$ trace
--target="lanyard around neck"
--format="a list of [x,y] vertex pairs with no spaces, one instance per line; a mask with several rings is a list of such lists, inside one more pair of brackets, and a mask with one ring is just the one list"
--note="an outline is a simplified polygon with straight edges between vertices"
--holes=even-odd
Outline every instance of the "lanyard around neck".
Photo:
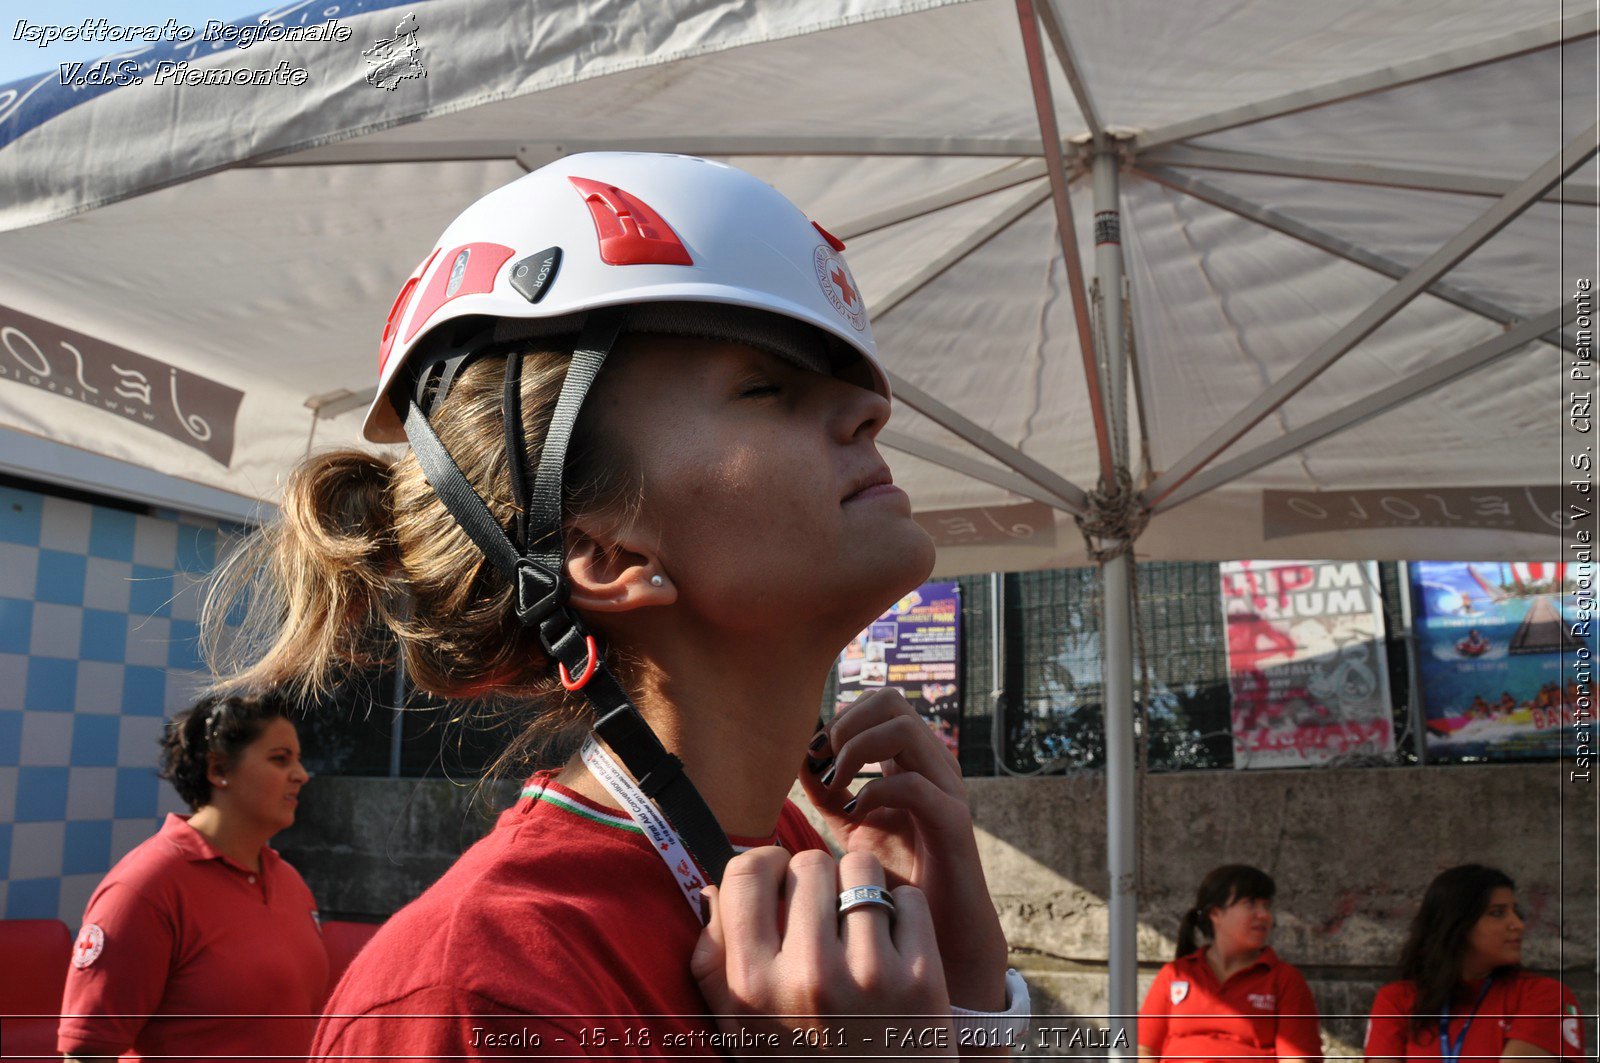
[[701,918],[701,891],[707,884],[699,868],[690,857],[677,832],[657,807],[639,788],[637,784],[591,735],[582,747],[581,756],[588,769],[640,828],[660,858],[666,863],[696,918]]
[[1490,988],[1494,979],[1492,974],[1485,981],[1459,1033],[1453,1041],[1449,1036],[1450,1008],[1447,1001],[1443,1007],[1439,1022],[1440,1051],[1444,1063],[1458,1063],[1470,1027]]

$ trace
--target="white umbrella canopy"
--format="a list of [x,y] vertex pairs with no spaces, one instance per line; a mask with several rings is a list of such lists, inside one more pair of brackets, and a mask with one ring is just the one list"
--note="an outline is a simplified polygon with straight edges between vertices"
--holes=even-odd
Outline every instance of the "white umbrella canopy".
[[[764,176],[850,244],[849,254],[902,400],[886,437],[895,473],[940,536],[943,572],[1049,567],[1085,560],[1072,512],[1100,475],[1093,416],[1016,4],[1011,1],[524,5],[445,0],[339,5],[348,41],[282,41],[205,53],[160,44],[134,55],[147,81],[90,94],[34,78],[0,89],[0,229],[1,425],[267,501],[285,469],[314,444],[354,443],[387,305],[432,238],[467,202],[552,157],[592,147],[679,150],[721,157]],[[1055,110],[1073,177],[1094,149],[1085,133],[1110,131],[1122,158],[1122,221],[1143,421],[1131,410],[1135,473],[1168,494],[1138,544],[1141,556],[1514,557],[1553,552],[1560,348],[1527,342],[1436,391],[1184,500],[1203,481],[1161,479],[1209,435],[1574,139],[1581,148],[1595,81],[1594,5],[1537,1],[1162,4],[1156,1],[1042,4]],[[1569,304],[1561,265],[1593,250],[1596,169],[1591,161],[1524,212],[1223,453],[1222,463],[1399,385],[1522,320]],[[303,86],[155,84],[160,58],[202,69],[305,67]],[[426,71],[388,89],[369,83],[363,54],[412,13],[417,49],[397,61]],[[1093,210],[1086,177],[1070,184],[1078,247],[1091,259]],[[275,14],[287,26],[319,21],[298,4]],[[1137,467],[1141,426],[1151,467]],[[1270,492],[1332,492],[1292,501]]]

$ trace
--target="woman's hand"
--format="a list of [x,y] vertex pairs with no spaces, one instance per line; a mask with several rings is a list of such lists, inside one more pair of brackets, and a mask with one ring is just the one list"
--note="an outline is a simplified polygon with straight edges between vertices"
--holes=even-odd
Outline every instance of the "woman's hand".
[[790,1055],[813,1048],[840,1055],[951,1054],[950,1012],[937,945],[925,898],[912,886],[893,889],[895,912],[865,906],[840,914],[838,893],[855,885],[886,885],[882,866],[866,853],[848,854],[838,861],[825,851],[812,850],[794,854],[773,846],[740,853],[728,864],[721,887],[707,888],[711,916],[692,957],[691,970],[722,1031],[777,1036],[756,1054]]
[[[923,892],[931,912],[952,1003],[971,1010],[1000,1011],[1006,1007],[1004,982],[1008,948],[979,860],[969,805],[957,760],[897,690],[888,687],[862,696],[833,720],[814,742],[799,777],[806,792],[848,854],[868,853],[879,860],[891,886],[914,885]],[[870,781],[852,798],[848,786],[863,765],[881,762],[884,777]]]

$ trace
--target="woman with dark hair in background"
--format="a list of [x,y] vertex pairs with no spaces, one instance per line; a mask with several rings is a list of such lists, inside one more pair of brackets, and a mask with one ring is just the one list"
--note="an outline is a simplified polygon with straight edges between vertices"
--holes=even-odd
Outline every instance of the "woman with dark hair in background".
[[1583,1031],[1574,993],[1559,981],[1520,968],[1525,925],[1516,904],[1513,879],[1495,868],[1470,863],[1441,872],[1429,885],[1401,953],[1397,981],[1381,987],[1373,1003],[1364,1053],[1371,1062],[1430,1057],[1453,1063],[1459,1059],[1582,1058]]
[[1240,1056],[1316,1062],[1322,1058],[1317,1008],[1305,979],[1297,969],[1279,959],[1267,943],[1273,924],[1274,880],[1262,870],[1246,865],[1225,865],[1208,872],[1198,888],[1195,901],[1180,922],[1175,959],[1158,972],[1139,1014],[1138,1037],[1140,1058],[1168,1060],[1229,1060]]
[[297,872],[266,844],[271,837],[293,824],[299,793],[307,780],[295,727],[278,701],[208,697],[166,723],[160,772],[194,811],[190,816],[169,815],[160,831],[127,854],[106,876],[89,901],[73,954],[62,1005],[57,1048],[69,1057],[117,1056],[131,1049],[135,1057],[306,1056],[326,988],[328,969],[313,897]]

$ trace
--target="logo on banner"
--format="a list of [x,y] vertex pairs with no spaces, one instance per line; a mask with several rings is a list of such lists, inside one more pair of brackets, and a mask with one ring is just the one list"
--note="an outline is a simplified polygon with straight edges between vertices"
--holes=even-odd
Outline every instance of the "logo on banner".
[[201,452],[224,467],[231,463],[236,418],[244,393],[193,372],[0,305],[0,378],[53,394],[153,430]]
[[1187,997],[1189,988],[1189,982],[1185,981],[1173,981],[1170,986],[1170,1000],[1173,1005],[1179,1004]]
[[78,969],[85,969],[94,963],[102,953],[104,945],[104,934],[100,926],[90,923],[82,927],[74,945],[72,960],[73,966]]
[[420,49],[417,38],[417,21],[414,13],[408,13],[397,26],[394,37],[379,40],[362,52],[368,63],[366,81],[376,87],[392,91],[405,79],[426,78],[426,71],[418,58]]

